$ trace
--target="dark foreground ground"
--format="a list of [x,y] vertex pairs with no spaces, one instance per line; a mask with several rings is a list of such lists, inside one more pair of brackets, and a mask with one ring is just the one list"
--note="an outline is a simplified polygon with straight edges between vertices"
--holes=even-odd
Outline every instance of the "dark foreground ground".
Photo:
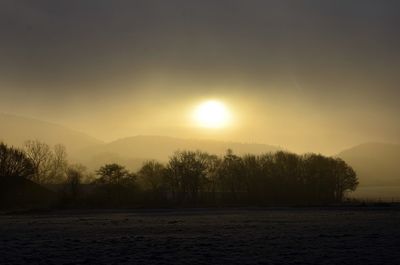
[[36,215],[0,215],[0,264],[192,264],[367,264],[400,264],[400,209],[395,207],[383,208],[370,208],[286,208],[268,209],[219,209],[128,211],[103,211],[59,212]]

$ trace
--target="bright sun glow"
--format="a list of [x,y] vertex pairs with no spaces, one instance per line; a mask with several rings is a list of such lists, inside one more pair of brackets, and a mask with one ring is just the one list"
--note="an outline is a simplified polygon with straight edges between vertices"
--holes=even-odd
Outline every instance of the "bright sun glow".
[[198,126],[209,128],[219,128],[226,127],[231,122],[231,117],[230,113],[228,109],[222,102],[214,100],[210,100],[200,104],[195,110],[194,115],[194,119]]

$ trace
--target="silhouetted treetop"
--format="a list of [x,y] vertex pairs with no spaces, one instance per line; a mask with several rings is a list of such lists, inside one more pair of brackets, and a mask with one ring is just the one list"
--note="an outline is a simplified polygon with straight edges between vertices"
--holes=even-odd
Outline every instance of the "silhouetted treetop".
[[127,185],[131,183],[135,182],[136,176],[132,173],[125,169],[125,167],[115,163],[111,164],[107,164],[103,166],[98,170],[95,172],[98,174],[99,178],[94,181],[98,184],[113,184],[122,185],[126,184]]
[[16,177],[27,178],[31,177],[34,173],[34,166],[31,160],[27,158],[24,152],[18,149],[12,147],[8,147],[7,145],[0,141],[0,177]]

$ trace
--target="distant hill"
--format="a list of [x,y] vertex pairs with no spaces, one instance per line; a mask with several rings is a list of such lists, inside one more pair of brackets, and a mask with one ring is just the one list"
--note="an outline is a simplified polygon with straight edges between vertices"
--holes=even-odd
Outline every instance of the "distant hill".
[[340,157],[350,164],[357,172],[363,185],[367,186],[388,185],[400,185],[400,145],[379,143],[366,143],[354,147],[341,152],[338,156]]
[[368,197],[379,197],[386,198],[391,197],[396,198],[400,198],[400,145],[395,144],[377,143],[365,143],[343,151],[338,156],[344,160],[354,168],[358,175],[360,182],[360,186],[357,192],[359,195],[362,194]]
[[35,139],[48,143],[49,145],[64,144],[67,148],[69,152],[74,152],[81,149],[102,144],[101,141],[82,133],[66,128],[62,126],[34,119],[23,117],[0,113],[0,141],[3,141],[10,145],[21,146],[26,140]]
[[26,140],[35,139],[45,142],[50,145],[61,144],[66,146],[70,158],[72,162],[79,162],[84,164],[90,169],[96,169],[106,163],[110,163],[114,162],[122,164],[133,170],[139,168],[144,160],[153,159],[159,160],[164,162],[168,160],[168,157],[178,150],[201,150],[214,154],[223,155],[230,147],[236,154],[252,153],[256,154],[276,151],[280,149],[274,146],[261,144],[229,142],[210,140],[185,139],[161,136],[135,136],[117,140],[109,143],[105,143],[95,138],[80,132],[75,131],[59,125],[35,119],[0,113],[0,141],[3,141],[10,145],[18,146],[22,146]]
[[[83,152],[87,158],[91,157],[92,163],[89,160],[89,164],[93,164],[94,161],[107,161],[108,157],[126,164],[134,165],[134,168],[140,165],[144,160],[151,159],[155,159],[161,161],[167,161],[169,157],[177,150],[199,150],[208,152],[213,154],[222,155],[230,148],[237,154],[242,154],[249,153],[258,154],[268,152],[273,152],[279,150],[278,147],[269,145],[248,143],[229,142],[210,140],[186,139],[161,136],[136,136],[117,140],[107,144],[88,148]],[[92,157],[98,157],[95,159]]]

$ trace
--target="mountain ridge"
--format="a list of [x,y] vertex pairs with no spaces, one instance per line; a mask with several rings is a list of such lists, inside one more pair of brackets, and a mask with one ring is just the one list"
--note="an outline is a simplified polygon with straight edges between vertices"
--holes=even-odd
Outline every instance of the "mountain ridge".
[[26,140],[39,140],[45,142],[50,145],[61,144],[67,146],[68,150],[74,152],[85,147],[102,144],[102,141],[85,133],[54,123],[32,118],[12,114],[0,113],[0,140],[4,141],[10,145],[14,145],[19,147],[23,145]]
[[243,143],[228,141],[223,141],[204,139],[195,139],[179,138],[167,136],[143,135],[138,135],[136,136],[126,137],[104,144],[104,145],[87,148],[83,151],[85,157],[90,161],[90,157],[103,154],[103,160],[107,154],[110,156],[124,158],[132,160],[135,159],[139,159],[143,161],[153,159],[158,160],[165,163],[171,155],[176,151],[181,150],[199,150],[219,155],[223,155],[227,149],[231,149],[238,154],[253,153],[257,154],[281,150],[281,148],[271,145],[252,143]]
[[400,159],[400,144],[376,142],[370,142],[366,143],[360,144],[342,151],[337,155],[354,168],[358,176],[360,184],[355,193],[357,197],[377,199],[379,198],[386,199],[400,199],[400,171],[399,167]]

